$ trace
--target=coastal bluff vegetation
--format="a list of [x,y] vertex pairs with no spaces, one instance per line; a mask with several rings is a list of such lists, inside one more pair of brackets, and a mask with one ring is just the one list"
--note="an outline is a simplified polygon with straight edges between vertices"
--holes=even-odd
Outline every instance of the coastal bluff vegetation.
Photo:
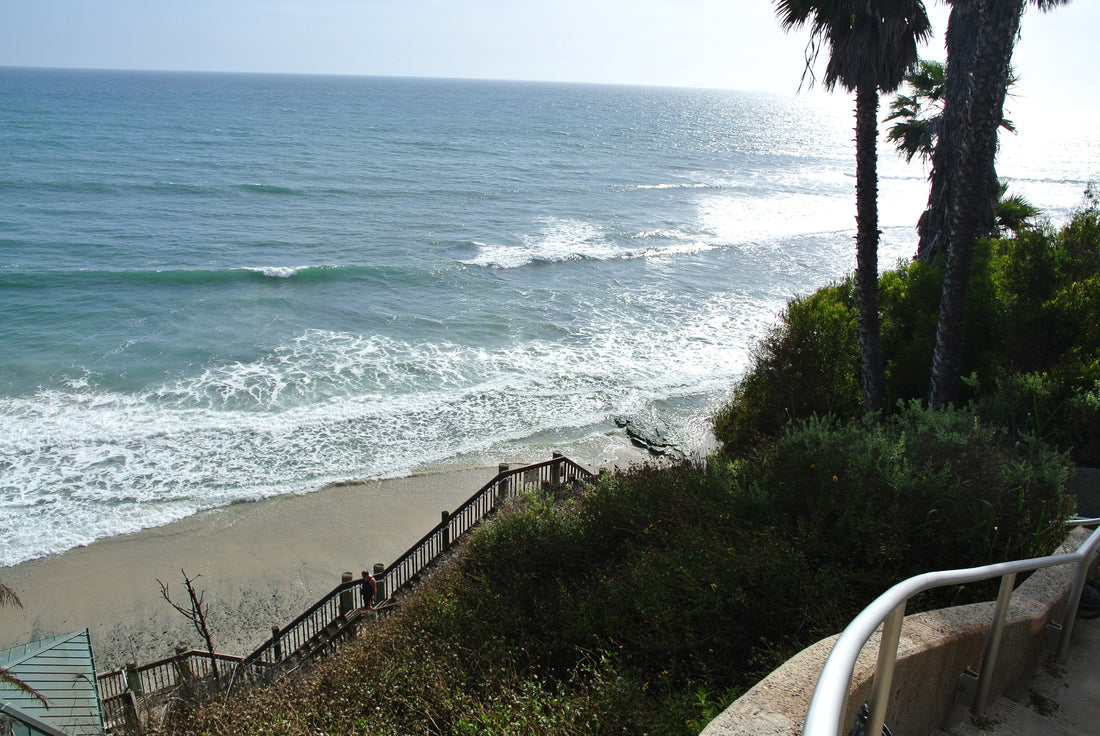
[[[1100,208],[1090,188],[1084,205],[1066,226],[1027,226],[1011,237],[984,237],[975,250],[962,363],[962,394],[957,404],[934,412],[925,406],[943,270],[942,260],[905,262],[879,279],[886,394],[885,410],[866,416],[860,394],[857,320],[852,278],[792,300],[754,352],[752,365],[713,419],[720,448],[703,461],[637,467],[583,484],[528,493],[482,524],[402,604],[316,668],[207,702],[173,702],[156,734],[694,734],[746,689],[803,647],[840,630],[854,614],[895,581],[931,569],[957,568],[1048,553],[1062,540],[1072,504],[1064,492],[1074,464],[1100,465]],[[993,589],[948,590],[920,595],[913,608],[924,610],[989,598]]]

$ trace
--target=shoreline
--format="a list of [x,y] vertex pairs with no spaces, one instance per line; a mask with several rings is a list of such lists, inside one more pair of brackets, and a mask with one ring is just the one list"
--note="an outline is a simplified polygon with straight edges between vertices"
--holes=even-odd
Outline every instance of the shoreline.
[[[162,526],[98,540],[85,546],[0,569],[0,579],[20,597],[24,607],[8,607],[0,613],[0,649],[75,630],[89,628],[97,672],[115,668],[130,660],[144,663],[170,656],[178,643],[203,650],[205,646],[188,622],[163,599],[157,580],[165,582],[174,601],[187,602],[181,570],[194,580],[196,592],[205,595],[204,606],[218,652],[245,655],[269,637],[272,627],[287,624],[340,582],[342,572],[370,569],[377,563],[389,565],[439,522],[442,510],[452,511],[497,474],[497,467],[460,465],[458,459],[403,478],[338,482],[306,494],[289,494],[208,510]],[[617,466],[646,460],[645,451],[615,444],[592,455],[583,447],[567,447],[564,453],[596,471],[597,463],[612,458]],[[531,447],[541,457],[516,459],[512,467],[550,458],[550,451]]]

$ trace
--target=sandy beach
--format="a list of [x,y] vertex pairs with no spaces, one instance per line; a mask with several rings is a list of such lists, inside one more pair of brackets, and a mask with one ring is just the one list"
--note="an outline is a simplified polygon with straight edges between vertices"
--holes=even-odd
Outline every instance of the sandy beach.
[[[131,659],[143,663],[171,655],[176,644],[205,648],[189,623],[163,599],[157,580],[165,581],[175,601],[188,602],[181,570],[196,579],[196,589],[204,592],[208,618],[218,652],[245,655],[270,635],[272,625],[283,626],[339,583],[344,570],[356,575],[378,563],[389,564],[441,521],[441,511],[454,509],[498,473],[495,466],[425,473],[405,478],[342,483],[302,495],[289,495],[207,511],[165,526],[103,540],[59,554],[0,569],[0,579],[18,594],[24,607],[0,610],[0,649],[88,627],[98,672],[113,668]],[[644,458],[640,451],[623,448],[619,457],[621,466]]]
[[270,635],[271,625],[284,625],[341,581],[341,572],[368,569],[375,563],[388,564],[440,521],[441,511],[453,509],[495,475],[496,467],[330,486],[310,494],[285,496],[203,512],[170,525],[98,541],[59,555],[33,560],[0,571],[5,584],[17,591],[24,608],[4,610],[0,618],[0,646],[7,646],[89,627],[97,668],[102,671],[134,658],[141,663],[170,655],[177,642],[204,649],[200,639],[184,618],[163,600],[157,580],[166,582],[175,601],[188,602],[181,569],[196,580],[196,589],[205,591],[205,602],[217,649],[229,654],[245,654]]

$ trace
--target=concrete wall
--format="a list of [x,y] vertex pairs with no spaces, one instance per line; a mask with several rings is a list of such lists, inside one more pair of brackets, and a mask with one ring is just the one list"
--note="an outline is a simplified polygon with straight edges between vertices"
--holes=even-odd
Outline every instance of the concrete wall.
[[[895,736],[926,736],[951,715],[961,674],[968,667],[979,672],[987,631],[992,620],[993,602],[988,602],[911,615],[905,618],[886,721]],[[799,736],[804,719],[818,676],[837,636],[833,636],[803,650],[737,700],[703,730],[701,736]],[[1013,593],[990,698],[1024,685],[1046,652],[1043,647],[1047,622],[1061,623],[1077,566],[1061,566],[1035,572]],[[866,645],[856,667],[846,724],[851,724],[861,703],[868,700],[878,647],[878,633]],[[1069,536],[1058,552],[1073,552],[1087,539],[1088,531],[1079,528]]]
[[1082,516],[1094,518],[1100,516],[1100,468],[1078,467],[1069,484],[1068,491],[1075,498],[1077,505],[1077,513]]

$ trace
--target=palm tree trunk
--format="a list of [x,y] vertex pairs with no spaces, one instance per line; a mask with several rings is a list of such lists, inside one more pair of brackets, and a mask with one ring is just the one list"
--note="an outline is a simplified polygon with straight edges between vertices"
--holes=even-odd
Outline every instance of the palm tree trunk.
[[856,90],[856,125],[857,267],[856,272],[858,323],[860,343],[861,375],[865,413],[881,411],[885,396],[885,380],[878,308],[878,275],[877,252],[879,237],[877,207],[877,118],[879,101],[877,88],[872,84],[861,84]]
[[1024,0],[985,0],[981,18],[982,30],[973,67],[972,87],[967,108],[968,135],[963,142],[955,206],[951,215],[951,228],[928,400],[933,408],[941,408],[958,400],[966,305],[974,247],[982,229],[984,214],[991,207],[997,195],[995,183],[988,177],[997,151],[997,131],[1001,121],[1011,55],[1019,28]]
[[929,263],[941,255],[946,255],[949,234],[951,205],[954,193],[952,185],[957,177],[961,139],[964,134],[966,107],[970,85],[970,75],[977,44],[980,0],[950,0],[951,7],[946,38],[948,53],[942,112],[936,133],[936,144],[932,154],[931,183],[928,204],[918,223],[919,240],[917,258]]

